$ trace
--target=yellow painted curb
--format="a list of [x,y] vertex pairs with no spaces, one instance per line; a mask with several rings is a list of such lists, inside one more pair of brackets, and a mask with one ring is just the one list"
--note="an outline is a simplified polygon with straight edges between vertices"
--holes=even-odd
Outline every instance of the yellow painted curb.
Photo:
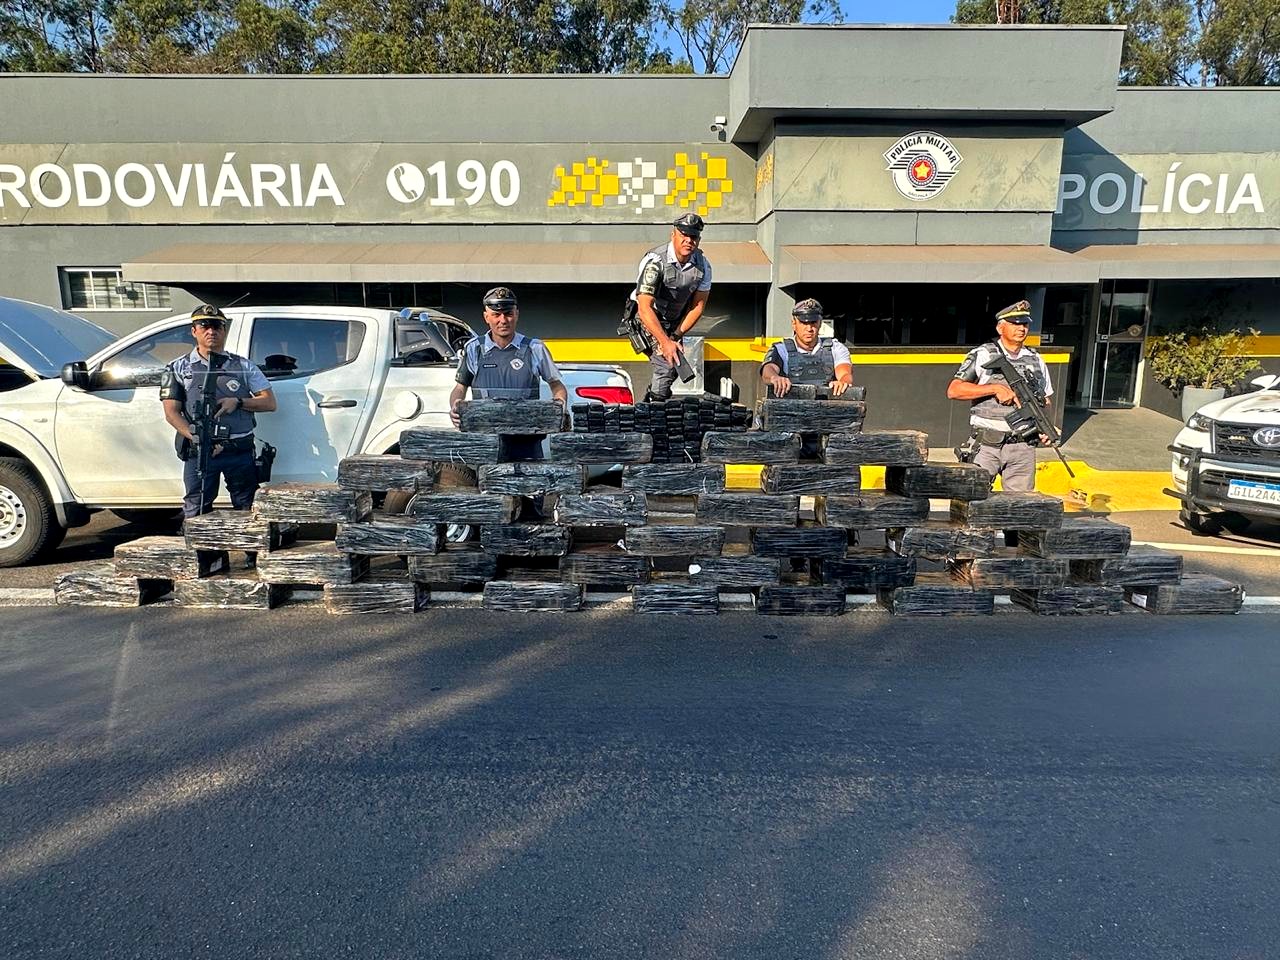
[[[1036,473],[1036,490],[1061,498],[1068,511],[1116,512],[1177,510],[1180,502],[1163,493],[1163,488],[1171,484],[1170,473],[1162,471],[1119,471],[1097,470],[1082,461],[1069,461],[1076,478],[1070,478],[1061,463],[1055,460],[1038,463]],[[726,469],[726,486],[731,489],[759,489],[761,465],[728,465]],[[869,490],[884,489],[884,467],[862,467],[862,488]],[[1001,489],[998,478],[994,489]]]

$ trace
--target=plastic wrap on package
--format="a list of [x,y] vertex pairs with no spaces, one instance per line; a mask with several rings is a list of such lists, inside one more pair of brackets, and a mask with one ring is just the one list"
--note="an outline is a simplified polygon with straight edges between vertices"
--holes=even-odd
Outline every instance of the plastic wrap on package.
[[581,464],[546,461],[491,464],[480,467],[478,474],[479,489],[484,493],[535,497],[550,494],[565,494],[580,493],[585,490],[587,481],[587,467]]
[[624,468],[621,489],[655,495],[674,496],[724,492],[726,480],[724,464],[674,463],[630,465]]
[[832,434],[823,440],[821,458],[824,463],[836,465],[867,465],[904,466],[925,464],[928,458],[928,435],[922,432],[906,430],[889,430],[846,434]]
[[255,498],[253,512],[263,519],[280,522],[321,523],[353,522],[367,518],[372,510],[372,497],[367,491],[343,490],[336,484],[274,483],[260,489]]
[[386,514],[375,512],[368,522],[339,524],[335,542],[336,547],[342,552],[369,555],[392,555],[433,554],[439,551],[443,538],[438,524],[408,516]]
[[914,581],[917,573],[917,560],[913,557],[904,557],[883,549],[857,547],[849,549],[844,556],[816,560],[812,570],[814,582],[826,585],[843,587],[847,592],[874,593],[880,589],[911,585]]
[[575,611],[581,609],[583,598],[583,588],[581,584],[541,580],[491,580],[484,585],[483,605],[486,609],[502,611]]
[[59,575],[55,580],[54,597],[56,605],[128,607],[140,606],[162,598],[173,589],[173,581],[166,579],[139,578],[119,575],[111,561],[99,561]]
[[885,487],[888,492],[908,497],[968,500],[979,500],[987,498],[991,492],[992,477],[986,470],[974,464],[930,462],[921,465],[911,466],[890,466],[886,468]]
[[763,492],[771,494],[824,495],[858,494],[861,489],[861,472],[857,466],[814,464],[774,464],[765,466],[761,472],[760,485]]
[[570,531],[564,526],[542,523],[488,525],[481,528],[480,543],[486,552],[497,555],[530,557],[535,556],[562,556],[568,552],[571,542]]
[[801,439],[799,433],[767,431],[725,432],[713,431],[705,434],[702,443],[701,456],[703,462],[717,464],[761,464],[794,463],[798,461],[801,448]]
[[846,608],[846,592],[843,587],[829,586],[772,585],[759,588],[756,594],[756,609],[758,613],[769,615],[823,616],[836,616],[844,613]]
[[552,461],[608,465],[646,463],[651,462],[653,451],[653,438],[645,433],[592,434],[582,433],[561,433],[550,436],[550,456]]
[[497,463],[500,459],[501,444],[499,435],[494,435],[410,428],[400,434],[400,456],[406,459],[432,461],[442,464],[460,464],[470,466]]
[[1104,519],[1070,517],[1062,520],[1060,526],[1052,529],[1025,531],[1019,534],[1019,547],[1022,552],[1044,557],[1068,559],[1099,559],[1125,557],[1131,544],[1131,532],[1129,527]]
[[386,454],[382,455],[359,455],[342,459],[339,463],[337,481],[339,487],[346,490],[380,492],[395,491],[420,491],[432,489],[438,480],[438,467],[434,464],[420,460],[409,460],[398,455]]
[[341,552],[333,542],[300,543],[294,547],[258,556],[257,572],[260,579],[268,583],[286,585],[312,585],[321,586],[331,583],[350,583],[358,581],[368,572],[369,562],[367,557]]
[[927,520],[929,513],[929,499],[911,498],[876,492],[865,492],[860,494],[835,496],[821,496],[816,499],[815,511],[818,522],[828,526],[857,530],[874,530],[917,525]]
[[729,526],[794,526],[798,521],[799,497],[795,495],[784,495],[759,492],[698,495],[695,506],[695,519],[701,523],[714,523]]

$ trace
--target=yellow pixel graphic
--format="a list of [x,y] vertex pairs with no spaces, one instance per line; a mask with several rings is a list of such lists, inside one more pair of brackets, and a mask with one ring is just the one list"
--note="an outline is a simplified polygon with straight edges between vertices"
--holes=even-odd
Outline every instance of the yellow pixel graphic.
[[728,178],[728,159],[702,152],[698,161],[691,160],[688,152],[676,152],[672,166],[665,169],[665,176],[658,177],[658,163],[640,158],[614,163],[607,159],[589,157],[568,167],[559,164],[554,171],[555,184],[547,202],[548,206],[629,206],[638,214],[664,206],[675,206],[704,215],[723,206],[725,198],[733,192],[733,181]]

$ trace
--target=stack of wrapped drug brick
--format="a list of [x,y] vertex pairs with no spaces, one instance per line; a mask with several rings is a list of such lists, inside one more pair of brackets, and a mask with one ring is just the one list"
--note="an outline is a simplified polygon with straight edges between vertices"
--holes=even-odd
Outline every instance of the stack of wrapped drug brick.
[[651,463],[683,463],[700,461],[701,442],[707,432],[718,431],[745,430],[750,424],[751,411],[746,407],[719,396],[704,394],[638,402],[634,404],[575,404],[572,408],[574,432],[595,434],[636,432],[649,434],[652,439]]
[[117,546],[112,559],[60,575],[55,584],[55,603],[79,605],[138,606],[170,596],[183,605],[231,608],[264,609],[278,605],[288,595],[241,565],[234,572],[230,554],[234,551],[254,551],[260,559],[292,545],[297,535],[295,524],[269,521],[253,513],[218,510],[184,522],[182,536],[149,536]]
[[[1181,556],[1149,548],[1131,549],[1129,528],[1104,519],[1064,516],[1060,500],[1035,493],[991,493],[989,474],[974,465],[928,462],[927,435],[913,431],[864,431],[865,401],[808,398],[798,395],[760,402],[754,430],[706,431],[696,462],[652,463],[653,440],[646,432],[561,432],[561,407],[552,401],[476,400],[460,405],[462,432],[407,429],[398,456],[360,456],[341,461],[337,484],[275,484],[260,491],[253,513],[219,511],[186,521],[183,537],[148,538],[118,547],[115,562],[59,578],[58,602],[136,605],[172,592],[181,605],[262,609],[277,605],[298,587],[323,588],[326,608],[332,613],[417,612],[427,605],[433,587],[483,584],[483,605],[491,610],[580,610],[586,590],[629,588],[637,613],[718,613],[722,594],[750,592],[760,614],[835,615],[844,612],[848,594],[872,594],[895,615],[990,614],[997,594],[1040,614],[1119,612],[1126,600],[1156,614],[1237,612],[1244,597],[1240,587],[1214,577],[1183,575]],[[507,456],[508,438],[549,433],[550,460],[518,463]],[[763,464],[758,491],[727,491],[726,466]],[[623,464],[621,487],[588,486],[588,466]],[[410,493],[406,512],[373,511],[375,496]],[[885,467],[885,491],[862,490],[862,467]],[[228,553],[257,551],[257,571],[230,570]],[[295,543],[298,530],[328,524],[334,539]],[[448,526],[479,529],[474,540],[449,542]],[[930,519],[930,501],[950,501],[950,519]],[[440,482],[445,466],[473,483],[445,487]],[[1018,547],[1005,546],[1002,531],[1018,531]]]

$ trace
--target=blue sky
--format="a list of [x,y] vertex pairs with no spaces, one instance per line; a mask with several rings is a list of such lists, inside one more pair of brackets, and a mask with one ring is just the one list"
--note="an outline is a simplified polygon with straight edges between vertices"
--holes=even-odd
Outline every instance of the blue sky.
[[947,23],[955,8],[955,0],[842,0],[841,4],[847,22],[928,23]]

